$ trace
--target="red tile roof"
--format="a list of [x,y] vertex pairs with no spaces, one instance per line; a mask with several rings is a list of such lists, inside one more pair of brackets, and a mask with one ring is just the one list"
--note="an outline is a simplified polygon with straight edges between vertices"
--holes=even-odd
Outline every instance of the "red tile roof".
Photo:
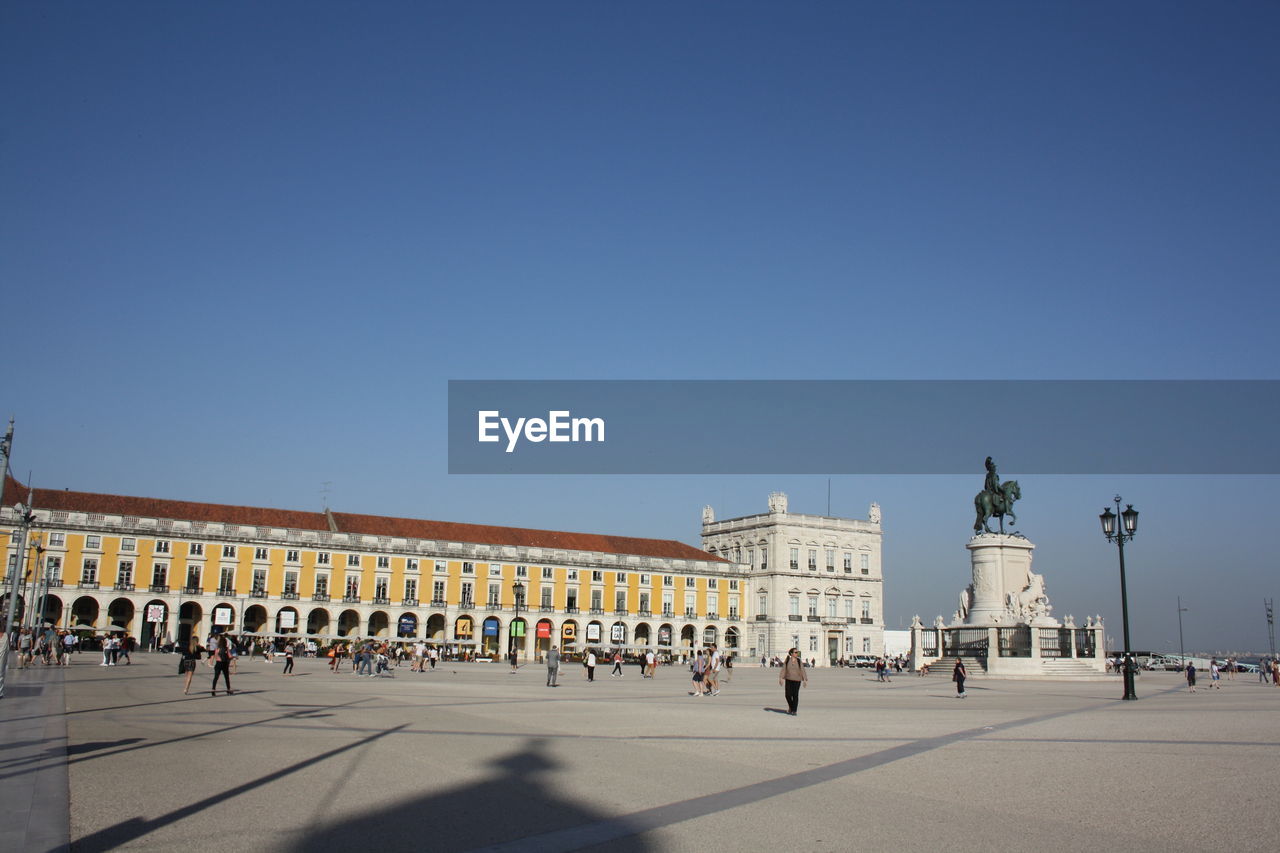
[[[661,558],[725,562],[720,558],[679,541],[399,518],[333,512],[339,532],[456,542],[598,552]],[[38,509],[70,511],[318,531],[329,531],[329,526],[324,513],[201,503],[185,501],[42,489],[36,488],[33,502]],[[10,476],[5,480],[2,503],[7,506],[27,500],[28,489]]]

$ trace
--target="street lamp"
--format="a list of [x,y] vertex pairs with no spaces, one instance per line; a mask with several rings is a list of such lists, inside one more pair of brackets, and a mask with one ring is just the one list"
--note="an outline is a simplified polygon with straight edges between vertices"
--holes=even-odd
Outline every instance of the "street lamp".
[[1180,663],[1184,672],[1186,668],[1182,623],[1182,614],[1190,609],[1182,607],[1179,595],[1178,600],[1178,615],[1179,631],[1180,653]]
[[512,628],[509,632],[509,654],[515,651],[515,644],[516,636],[514,632],[516,627],[519,622],[519,616],[525,590],[525,585],[517,580],[513,585],[514,607],[515,615],[512,622]]
[[[1123,512],[1119,511],[1121,497],[1117,495],[1113,498],[1117,509],[1114,514],[1109,506],[1099,516],[1107,542],[1116,542],[1119,552],[1122,605],[1122,620],[1124,647],[1123,673],[1124,681],[1124,700],[1137,700],[1134,679],[1135,666],[1131,653],[1127,599],[1127,589],[1124,558],[1124,543],[1135,537],[1138,513],[1129,503]],[[1121,529],[1116,528],[1117,517],[1121,522]]]

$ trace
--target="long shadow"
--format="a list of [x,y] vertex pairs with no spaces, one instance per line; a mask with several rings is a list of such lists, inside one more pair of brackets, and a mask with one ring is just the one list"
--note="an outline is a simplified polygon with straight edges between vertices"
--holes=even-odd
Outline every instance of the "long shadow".
[[[286,849],[295,853],[311,853],[317,849],[399,851],[443,850],[456,851],[530,851],[546,849],[576,849],[614,837],[627,843],[610,848],[642,853],[652,848],[634,835],[640,830],[623,819],[616,819],[555,795],[554,773],[562,766],[545,754],[545,743],[535,737],[520,750],[489,763],[493,773],[487,778],[441,793],[397,801],[382,808],[313,828]],[[540,835],[554,840],[552,848],[540,844]],[[565,844],[566,834],[572,843]]]
[[371,743],[381,738],[398,732],[404,726],[398,726],[320,754],[240,785],[214,794],[196,802],[152,819],[132,818],[103,829],[74,842],[72,846],[79,853],[94,853],[111,850],[144,836],[160,828],[179,821],[212,807],[223,805],[232,798],[280,780],[311,766],[348,751]]

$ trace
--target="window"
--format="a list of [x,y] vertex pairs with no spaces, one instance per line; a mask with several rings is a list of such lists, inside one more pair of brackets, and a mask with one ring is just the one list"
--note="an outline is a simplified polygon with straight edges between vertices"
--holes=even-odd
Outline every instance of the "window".
[[735,595],[731,595],[729,598],[729,619],[739,619],[739,596]]
[[231,567],[222,567],[220,575],[220,585],[219,590],[220,594],[230,594],[234,588],[234,581],[235,569]]
[[685,616],[694,616],[696,612],[696,594],[692,592],[686,592],[684,602]]
[[865,575],[869,574],[869,554],[860,554],[860,564],[861,574]]
[[827,549],[825,553],[826,561],[826,572],[835,572],[835,551],[832,549]]
[[566,590],[566,608],[569,610],[576,610],[578,606],[578,590],[570,588]]
[[96,550],[101,548],[101,539],[100,535],[90,534],[85,536],[85,547],[88,549],[92,549]]
[[766,593],[760,593],[758,596],[758,605],[757,616],[767,616],[768,610],[767,603],[768,605],[768,597]]
[[818,600],[817,596],[811,596],[808,597],[808,615],[814,617],[818,616]]
[[223,558],[233,559],[236,558],[237,553],[237,549],[235,545],[224,545],[222,551]]
[[853,599],[844,599],[844,616],[848,619],[852,620],[854,618],[853,605]]
[[118,565],[117,584],[124,585],[128,585],[133,583],[134,562],[131,560],[121,560]]
[[567,570],[567,580],[573,582],[577,582],[579,579],[579,574],[578,570]]
[[196,565],[189,565],[187,571],[187,579],[186,583],[187,587],[196,589],[200,588],[201,580],[201,567]]
[[463,582],[461,585],[461,594],[460,607],[470,608],[474,606],[473,601],[473,584],[469,582]]
[[48,556],[46,559],[46,576],[51,583],[61,582],[61,576],[62,560],[61,556]]
[[799,618],[800,616],[800,600],[798,595],[793,594],[789,596],[790,615]]
[[684,577],[685,587],[691,588],[695,586],[696,581],[694,577]]
[[554,570],[550,567],[543,567],[542,570],[541,577],[545,580],[554,580]]
[[616,583],[624,584],[628,583],[628,575],[624,572],[617,572],[615,578]]
[[666,574],[663,578],[663,586],[669,587],[674,586],[674,577]]
[[624,611],[627,609],[627,591],[618,590],[615,595],[615,610]]
[[541,608],[548,610],[553,608],[553,588],[545,585],[541,587]]
[[650,594],[646,592],[639,593],[639,610],[644,613],[648,613],[650,609]]
[[462,574],[474,574],[475,570],[474,563],[470,562],[463,562],[462,567]]
[[268,549],[263,547],[256,547],[254,555],[254,560],[261,561],[269,560]]
[[376,569],[390,569],[390,561],[389,556],[381,555],[376,557]]
[[446,561],[438,560],[434,564],[434,570],[436,574],[447,574],[448,570]]
[[290,595],[296,595],[298,584],[298,573],[295,571],[285,572],[284,578],[283,593]]
[[862,643],[862,650],[864,654],[871,653],[871,641],[869,637],[864,637]]
[[500,602],[501,588],[500,584],[491,583],[488,587],[488,606],[499,606]]
[[591,578],[593,582],[603,582],[603,572],[598,570],[593,570]]
[[300,560],[300,551],[295,549],[286,550],[286,562],[293,563],[298,563]]
[[204,543],[189,543],[188,548],[188,554],[191,556],[204,556]]
[[328,586],[329,578],[327,574],[317,574],[315,581],[315,596],[328,596]]
[[746,552],[747,556],[747,564],[754,568],[755,564],[755,553],[754,549],[748,548]]
[[167,540],[156,540],[154,546],[154,551],[158,554],[167,554],[171,553],[171,543]]
[[389,597],[389,578],[383,576],[375,577],[375,589],[374,594],[375,598],[386,601]]
[[808,549],[808,559],[807,566],[810,571],[817,571],[817,553],[816,549]]
[[844,552],[843,557],[843,567],[846,574],[852,573],[852,554],[849,552]]
[[717,580],[719,579],[714,578],[710,578],[707,582],[708,589],[717,589]]
[[798,570],[799,562],[799,548],[790,548],[790,570]]
[[651,586],[651,576],[647,574],[640,574],[640,586]]
[[762,548],[760,554],[761,558],[760,562],[760,566],[761,570],[768,570],[768,553],[766,549]]
[[837,599],[828,595],[827,602],[827,617],[834,620],[837,616]]
[[82,564],[81,583],[96,583],[98,572],[98,560],[94,558],[85,558]]
[[445,599],[445,594],[446,582],[442,580],[437,580],[433,582],[433,604],[438,603],[443,603]]
[[317,554],[316,561],[317,565],[331,565],[331,554],[328,552],[318,552]]
[[719,611],[718,606],[718,594],[714,593],[708,593],[707,598],[707,611],[710,613],[714,613],[718,614]]
[[602,601],[603,591],[599,589],[591,589],[591,608],[594,610],[599,610],[603,609],[603,603]]
[[253,572],[252,588],[253,592],[261,595],[266,593],[267,571],[264,569],[255,569]]
[[490,576],[500,576],[502,572],[502,568],[500,564],[490,564],[488,572]]
[[349,567],[360,567],[360,556],[356,554],[348,554],[346,564]]
[[861,603],[861,615],[863,619],[870,618],[870,601],[864,599]]
[[672,592],[663,592],[662,597],[662,614],[665,616],[672,616],[674,611],[674,601]]
[[156,563],[153,567],[152,585],[159,587],[167,587],[168,582],[167,579],[168,565],[164,563]]
[[347,574],[345,583],[346,583],[344,595],[350,598],[359,598],[359,575],[351,574]]
[[53,532],[49,534],[48,543],[50,547],[61,547],[65,546],[65,533]]
[[126,537],[121,539],[120,551],[131,552],[136,551],[136,539],[131,537]]
[[735,546],[734,551],[734,562],[738,563],[742,563],[742,551],[741,547]]
[[415,558],[406,558],[406,571],[413,572],[417,572],[419,569],[419,560]]
[[524,565],[516,565],[516,576],[519,578],[528,578],[528,567]]
[[404,584],[404,599],[411,600],[417,600],[417,578],[406,578]]
[[809,650],[811,653],[817,651],[817,639],[816,635],[810,634],[809,639]]

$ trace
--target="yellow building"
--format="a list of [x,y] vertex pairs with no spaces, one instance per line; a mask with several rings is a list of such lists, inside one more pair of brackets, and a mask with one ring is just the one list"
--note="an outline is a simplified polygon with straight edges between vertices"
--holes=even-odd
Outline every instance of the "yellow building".
[[27,500],[26,489],[10,478],[4,485],[0,524],[6,596],[13,578],[20,577],[19,612],[36,597],[34,584],[42,573],[49,581],[44,618],[59,627],[123,628],[144,644],[222,631],[335,638],[348,637],[416,638],[437,645],[498,655],[514,647],[525,660],[555,645],[565,649],[643,647],[674,653],[713,642],[732,650],[740,647],[745,568],[677,541],[490,526],[326,512],[318,513],[40,489],[34,491],[35,518],[26,555],[16,554],[18,516],[13,504]]

